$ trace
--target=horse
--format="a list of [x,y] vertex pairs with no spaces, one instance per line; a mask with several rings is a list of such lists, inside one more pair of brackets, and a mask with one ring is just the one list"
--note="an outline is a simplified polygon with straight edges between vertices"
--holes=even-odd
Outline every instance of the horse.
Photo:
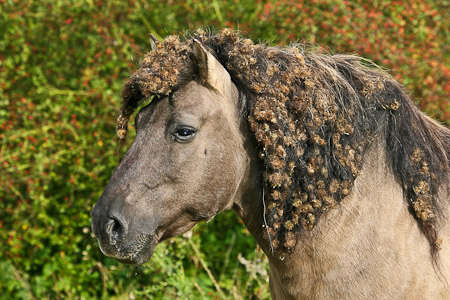
[[326,54],[310,50],[301,45],[275,47],[255,43],[228,29],[215,34],[199,31],[187,37],[170,36],[162,42],[151,36],[152,51],[146,54],[138,70],[129,77],[122,92],[123,101],[117,123],[117,136],[122,144],[126,137],[129,119],[143,100],[151,98],[151,102],[140,110],[135,117],[136,137],[92,210],[92,229],[104,254],[128,264],[142,264],[149,260],[157,244],[191,229],[200,221],[209,220],[223,210],[234,209],[269,259],[271,296],[277,299],[450,299],[450,224],[448,217],[450,186],[450,130],[425,115],[414,106],[405,88],[372,62],[353,55]]

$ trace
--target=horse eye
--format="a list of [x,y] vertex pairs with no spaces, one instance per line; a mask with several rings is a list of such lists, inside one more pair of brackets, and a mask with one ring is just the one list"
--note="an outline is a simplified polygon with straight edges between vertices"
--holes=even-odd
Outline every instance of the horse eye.
[[184,126],[184,127],[177,128],[173,135],[174,139],[179,142],[187,142],[191,140],[195,135],[196,134],[196,130],[193,128]]

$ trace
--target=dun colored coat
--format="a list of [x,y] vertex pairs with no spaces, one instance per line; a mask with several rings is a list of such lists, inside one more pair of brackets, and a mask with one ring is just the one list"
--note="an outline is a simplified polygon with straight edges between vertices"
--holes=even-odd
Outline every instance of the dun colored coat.
[[242,219],[270,260],[270,285],[273,299],[450,299],[450,223],[448,219],[450,184],[450,131],[424,115],[415,108],[402,86],[369,62],[355,56],[315,54],[298,47],[282,48],[255,45],[227,29],[215,36],[198,31],[193,38],[182,41],[173,35],[162,42],[152,38],[152,51],[146,55],[139,70],[131,76],[123,91],[123,103],[117,126],[117,135],[122,142],[125,138],[128,120],[143,99],[154,99],[136,115],[136,137],[93,210],[92,228],[104,253],[126,263],[140,264],[149,260],[156,245],[166,239],[187,231],[200,221],[211,219],[222,210],[233,209]]

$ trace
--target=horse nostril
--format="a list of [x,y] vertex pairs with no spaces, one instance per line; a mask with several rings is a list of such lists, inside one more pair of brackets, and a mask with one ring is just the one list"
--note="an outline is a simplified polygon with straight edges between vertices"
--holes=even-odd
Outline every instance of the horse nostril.
[[111,217],[108,221],[106,225],[106,231],[109,235],[111,244],[114,245],[119,241],[125,236],[127,232],[127,228],[124,222],[119,218],[115,217]]

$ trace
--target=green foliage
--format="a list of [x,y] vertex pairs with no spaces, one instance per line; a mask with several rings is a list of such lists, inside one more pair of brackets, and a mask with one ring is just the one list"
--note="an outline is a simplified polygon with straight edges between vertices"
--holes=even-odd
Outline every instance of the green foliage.
[[333,52],[355,53],[371,59],[385,67],[412,92],[421,107],[434,117],[450,125],[450,1],[333,1],[327,0],[297,1],[293,6],[291,1],[239,1],[207,0],[138,1],[0,0],[0,241],[0,299],[224,299],[269,298],[267,275],[267,261],[259,250],[255,251],[256,244],[233,213],[225,213],[209,223],[198,226],[189,240],[186,236],[173,239],[158,246],[152,261],[141,267],[126,266],[102,255],[90,230],[90,212],[118,162],[114,126],[120,100],[120,91],[127,76],[137,67],[142,54],[149,50],[148,32],[161,37],[202,27],[210,28],[226,26],[242,30],[256,41],[261,40],[276,44],[286,44],[299,40],[311,41]]

